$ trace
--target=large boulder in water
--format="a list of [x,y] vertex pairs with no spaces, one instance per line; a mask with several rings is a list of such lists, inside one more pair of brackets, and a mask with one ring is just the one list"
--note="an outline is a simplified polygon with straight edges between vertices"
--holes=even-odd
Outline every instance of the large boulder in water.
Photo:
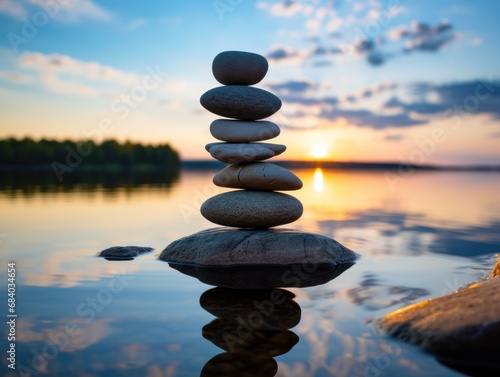
[[306,263],[321,265],[330,265],[353,264],[358,257],[355,253],[333,239],[320,235],[282,228],[261,230],[219,227],[205,230],[175,241],[165,248],[159,256],[161,260],[173,263],[195,266],[215,267],[230,266],[276,266]]

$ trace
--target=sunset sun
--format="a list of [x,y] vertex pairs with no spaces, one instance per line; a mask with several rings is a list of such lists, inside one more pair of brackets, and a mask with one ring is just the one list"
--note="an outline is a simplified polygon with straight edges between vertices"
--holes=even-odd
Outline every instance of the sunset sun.
[[321,159],[326,157],[328,153],[328,151],[325,145],[321,144],[316,144],[311,148],[310,152],[311,156],[317,159]]

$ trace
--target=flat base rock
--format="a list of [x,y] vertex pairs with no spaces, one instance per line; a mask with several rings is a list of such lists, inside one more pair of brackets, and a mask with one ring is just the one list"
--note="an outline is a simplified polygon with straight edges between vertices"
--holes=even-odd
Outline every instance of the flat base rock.
[[[391,313],[379,320],[379,326],[393,336],[406,340],[410,343],[421,346],[428,351],[437,355],[451,363],[456,360],[455,364],[474,364],[478,366],[485,366],[489,363],[498,365],[498,354],[500,354],[500,277],[494,277],[448,295],[418,303]],[[476,357],[471,358],[473,351],[486,357],[486,351],[491,353],[493,349],[496,356],[490,359],[482,360]]]
[[98,256],[103,257],[108,260],[132,260],[136,257],[144,253],[154,251],[154,249],[150,247],[128,246],[115,246],[106,249],[100,252]]
[[158,258],[171,263],[177,263],[195,266],[215,267],[232,266],[275,266],[311,263],[329,265],[351,264],[355,262],[358,255],[331,238],[320,235],[282,228],[260,230],[219,227],[205,230],[175,241],[165,248]]

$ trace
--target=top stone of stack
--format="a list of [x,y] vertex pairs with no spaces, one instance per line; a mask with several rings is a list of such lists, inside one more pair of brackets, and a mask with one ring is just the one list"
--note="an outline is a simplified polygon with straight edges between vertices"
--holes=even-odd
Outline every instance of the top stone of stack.
[[264,78],[268,70],[268,61],[262,56],[254,53],[239,51],[226,51],[220,53],[213,59],[212,70],[214,76],[218,82],[224,85],[245,85],[247,86],[256,84]]

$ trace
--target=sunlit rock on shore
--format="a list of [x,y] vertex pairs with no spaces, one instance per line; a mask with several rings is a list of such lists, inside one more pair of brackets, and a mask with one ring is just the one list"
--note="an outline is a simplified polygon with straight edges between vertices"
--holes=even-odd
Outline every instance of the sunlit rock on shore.
[[454,368],[469,373],[474,370],[474,375],[482,375],[486,373],[500,372],[500,363],[498,359],[500,352],[500,278],[497,263],[489,279],[473,284],[468,287],[447,295],[414,304],[391,313],[379,320],[378,325],[391,335],[412,344],[421,346],[426,350],[437,355],[438,360]]

